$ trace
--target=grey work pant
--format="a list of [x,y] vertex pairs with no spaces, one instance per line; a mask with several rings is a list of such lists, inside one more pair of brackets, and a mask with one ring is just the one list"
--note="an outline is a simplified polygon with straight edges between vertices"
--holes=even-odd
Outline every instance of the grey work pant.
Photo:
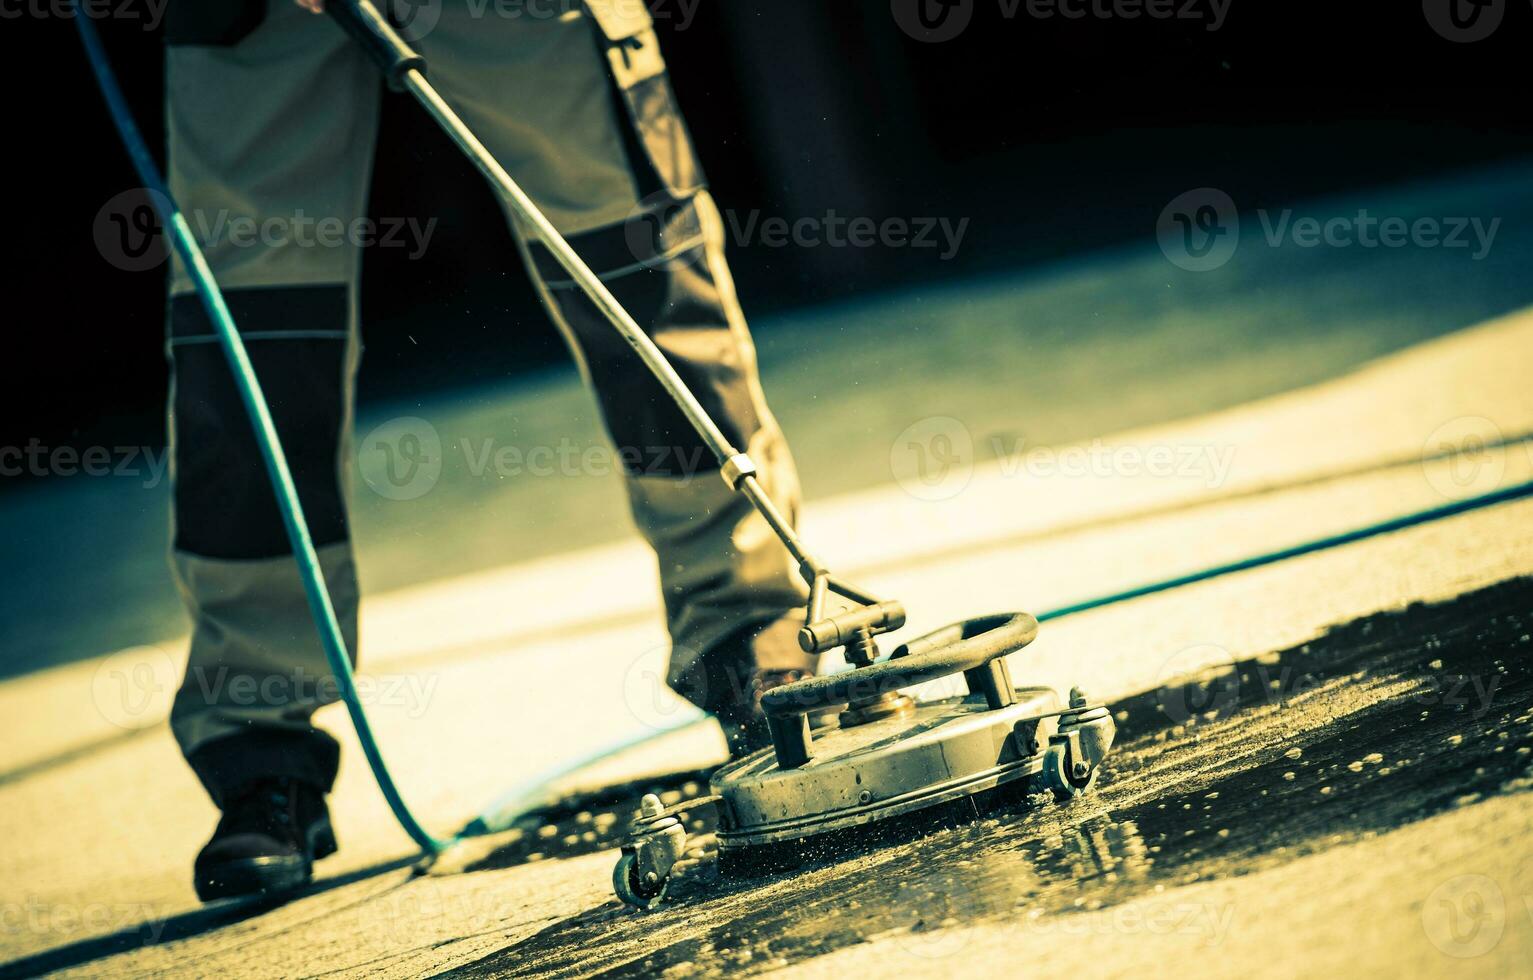
[[[381,94],[377,73],[334,25],[281,0],[196,6],[196,0],[173,0],[168,21],[167,111],[171,189],[199,232],[266,389],[353,658],[357,649],[357,588],[345,508],[354,377],[359,362],[358,248],[266,233],[253,242],[209,232],[249,218],[278,229],[337,218],[344,228],[364,216]],[[761,394],[752,346],[724,259],[722,221],[705,191],[641,4],[589,2],[508,17],[496,6],[445,0],[411,29],[437,87],[654,338],[730,438],[752,454],[772,495],[789,515],[799,506],[793,461]],[[172,730],[215,801],[255,779],[291,775],[328,788],[335,775],[337,744],[310,721],[334,691],[246,415],[184,269],[175,268],[168,331],[174,381],[170,409],[175,504],[173,566],[194,626],[187,672],[172,709]],[[673,649],[671,681],[706,706],[727,692],[688,689],[710,656],[733,656],[776,670],[805,666],[792,635],[805,586],[766,525],[719,480],[714,460],[642,365],[538,244],[518,238],[534,282],[600,402],[607,430],[625,458],[653,459],[657,446],[701,466],[645,467],[626,476],[633,516],[657,554]]]

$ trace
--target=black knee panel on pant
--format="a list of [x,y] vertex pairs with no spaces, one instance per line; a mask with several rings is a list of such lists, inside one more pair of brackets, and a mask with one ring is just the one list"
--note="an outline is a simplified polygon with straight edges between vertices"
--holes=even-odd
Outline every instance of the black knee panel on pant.
[[[170,330],[174,380],[172,414],[175,478],[175,548],[201,556],[220,559],[272,558],[291,551],[252,424],[206,314],[195,296],[176,296],[171,303]],[[346,287],[335,286],[234,289],[225,293],[268,402],[316,546],[346,540],[347,526],[341,491],[338,454],[349,398]]]
[[243,789],[258,781],[279,778],[294,778],[327,794],[332,788],[338,771],[340,745],[323,730],[253,729],[249,732],[205,743],[187,756],[187,761],[217,806],[238,797]]

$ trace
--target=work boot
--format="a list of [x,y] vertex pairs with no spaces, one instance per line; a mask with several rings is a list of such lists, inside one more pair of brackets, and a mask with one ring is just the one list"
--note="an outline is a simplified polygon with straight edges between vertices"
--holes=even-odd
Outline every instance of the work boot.
[[261,895],[272,896],[298,889],[311,879],[313,862],[335,852],[336,845],[323,792],[307,783],[291,779],[271,779],[255,782],[233,796],[223,805],[223,815],[211,839],[198,855],[194,868],[194,883],[199,898],[206,902],[226,898]]
[[795,637],[802,618],[791,615],[782,619],[745,626],[703,655],[677,686],[677,692],[714,715],[726,735],[732,760],[772,744],[769,731],[760,698],[770,690],[814,676],[818,658],[800,651]]
[[[773,689],[812,677],[814,673],[806,669],[757,669],[750,672],[741,685],[743,696],[716,712],[716,716],[725,733],[729,745],[732,761],[772,744],[768,723],[761,706],[761,697]],[[811,715],[811,722],[814,727],[820,727],[821,722],[818,716]]]

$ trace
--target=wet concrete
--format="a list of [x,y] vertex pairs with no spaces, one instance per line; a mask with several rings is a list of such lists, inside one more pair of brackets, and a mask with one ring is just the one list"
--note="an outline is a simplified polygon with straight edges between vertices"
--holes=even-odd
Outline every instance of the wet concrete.
[[[1062,807],[1042,797],[991,818],[868,853],[850,853],[792,874],[741,882],[719,879],[709,834],[698,833],[666,907],[647,915],[608,901],[444,975],[472,977],[515,975],[705,976],[767,970],[889,936],[914,957],[961,956],[965,932],[953,926],[999,921],[1057,942],[1028,946],[1029,956],[1068,955],[1069,917],[1202,882],[1244,875],[1375,837],[1457,807],[1533,788],[1533,580],[1517,579],[1442,603],[1414,606],[1348,623],[1303,646],[1239,664],[1213,664],[1195,679],[1114,704],[1120,737],[1095,793]],[[1218,942],[1234,909],[1189,902],[1160,927]],[[518,841],[490,865],[560,855],[556,846],[530,852]],[[577,834],[571,851],[588,849]],[[569,834],[545,835],[557,845]]]
[[[464,872],[504,869],[551,859],[565,859],[619,847],[627,839],[629,824],[639,815],[638,802],[647,794],[657,795],[666,806],[707,795],[709,770],[692,770],[635,781],[568,798],[555,805],[528,813],[514,822],[513,827],[484,839],[493,849],[463,865]],[[678,817],[689,834],[711,834],[717,822],[711,807],[681,812]]]

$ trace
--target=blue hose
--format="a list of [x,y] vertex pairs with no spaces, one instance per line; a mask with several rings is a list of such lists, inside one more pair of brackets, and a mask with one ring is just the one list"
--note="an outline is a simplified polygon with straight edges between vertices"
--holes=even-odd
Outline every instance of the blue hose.
[[1412,513],[1229,563],[1217,565],[1183,575],[1153,582],[1045,611],[1035,616],[1040,623],[1231,574],[1363,540],[1372,537],[1432,522],[1493,505],[1533,496],[1533,482],[1526,482],[1499,490]]
[[[188,225],[172,198],[134,121],[88,15],[77,6],[75,20],[94,74],[124,145],[196,287],[199,296],[213,324],[252,424],[296,561],[310,611],[364,753],[384,798],[405,832],[428,853],[440,852],[457,839],[441,840],[427,832],[409,810],[391,776],[356,691],[353,670],[277,432],[248,355],[216,281]],[[1533,481],[1288,547],[1045,611],[1037,616],[1039,622],[1056,619],[1420,525],[1497,504],[1533,496]],[[491,807],[467,827],[459,837],[488,833],[508,827],[538,795],[535,786],[522,788]],[[663,731],[617,742],[598,755],[582,760],[581,766],[669,733]],[[545,783],[579,766],[565,766],[546,776]]]
[[118,132],[174,246],[194,282],[201,301],[213,325],[255,432],[307,599],[326,656],[368,762],[385,799],[404,830],[421,847],[432,854],[448,845],[429,834],[411,813],[393,781],[358,695],[350,660],[281,444],[257,377],[225,300],[186,220],[172,198],[124,99],[89,15],[76,2],[74,19],[96,78]]

